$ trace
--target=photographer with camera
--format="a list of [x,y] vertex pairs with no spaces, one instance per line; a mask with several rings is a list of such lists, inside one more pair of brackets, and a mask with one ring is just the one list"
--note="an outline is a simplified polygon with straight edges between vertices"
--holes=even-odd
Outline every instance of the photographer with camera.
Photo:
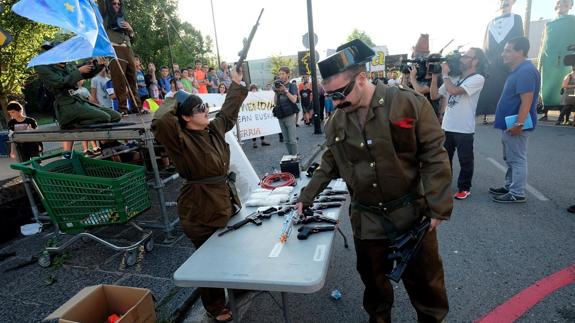
[[298,96],[298,90],[297,86],[289,81],[290,69],[285,66],[279,68],[278,79],[274,82],[273,89],[275,93],[275,99],[274,97],[275,106],[272,111],[273,115],[278,119],[287,150],[289,155],[297,155],[298,151],[296,133],[296,125],[299,109],[296,103]]
[[[440,57],[440,54],[432,54],[424,58],[418,58],[408,61],[412,65],[402,65],[402,73],[409,74],[409,82],[407,85],[414,89],[417,92],[424,95],[428,99],[434,110],[439,120],[440,118],[440,101],[437,99],[433,99],[430,94],[430,90],[432,74],[430,72],[430,67],[435,61],[436,65]],[[441,84],[437,85],[441,87]]]
[[[443,112],[442,127],[445,133],[445,139],[444,146],[448,153],[451,165],[456,149],[461,169],[458,178],[458,191],[453,197],[457,199],[465,199],[469,196],[474,168],[474,159],[473,146],[475,127],[475,116],[479,97],[485,81],[484,77],[487,60],[483,50],[478,48],[470,48],[458,59],[460,73],[450,73],[455,63],[452,59],[441,63],[441,71],[434,70],[431,86],[431,99],[441,99],[441,111]],[[435,72],[440,72],[444,83],[438,90],[437,86],[439,73]]]
[[110,64],[110,73],[117,99],[119,103],[119,111],[124,114],[129,112],[127,87],[130,89],[134,97],[136,107],[140,108],[141,104],[137,89],[136,68],[133,52],[131,48],[131,41],[135,34],[130,24],[125,20],[125,16],[123,10],[123,5],[121,0],[100,0],[98,4],[100,12],[104,20],[104,27],[116,53],[117,61]]

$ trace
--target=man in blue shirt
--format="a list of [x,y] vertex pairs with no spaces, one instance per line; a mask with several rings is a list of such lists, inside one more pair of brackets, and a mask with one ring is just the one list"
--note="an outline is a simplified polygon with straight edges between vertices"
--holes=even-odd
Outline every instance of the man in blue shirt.
[[135,59],[136,73],[136,80],[138,91],[138,95],[142,103],[142,105],[145,100],[149,98],[149,94],[148,89],[146,85],[144,72],[142,71],[141,60],[139,56],[135,56],[134,61]]
[[[489,192],[493,195],[492,200],[499,203],[526,203],[525,190],[527,175],[527,151],[528,135],[535,127],[537,121],[536,114],[536,107],[540,86],[540,74],[532,63],[526,60],[530,45],[528,39],[524,37],[517,37],[506,43],[502,56],[504,64],[510,67],[511,72],[506,81],[497,106],[494,127],[502,130],[502,141],[505,161],[508,167],[505,178],[505,186],[498,188],[490,188]],[[517,115],[515,123],[508,127],[506,123],[505,117]],[[533,125],[531,129],[524,129],[524,125],[529,117]]]
[[161,77],[158,81],[158,85],[160,89],[163,98],[167,93],[171,91],[171,88],[170,84],[171,78],[168,67],[166,66],[162,66],[160,70],[161,76]]

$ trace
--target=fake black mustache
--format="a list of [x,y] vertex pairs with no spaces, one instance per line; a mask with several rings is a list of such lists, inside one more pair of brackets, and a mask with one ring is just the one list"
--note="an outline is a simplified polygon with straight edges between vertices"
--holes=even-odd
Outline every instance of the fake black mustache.
[[336,106],[336,109],[341,109],[351,106],[351,102],[347,101],[341,103]]

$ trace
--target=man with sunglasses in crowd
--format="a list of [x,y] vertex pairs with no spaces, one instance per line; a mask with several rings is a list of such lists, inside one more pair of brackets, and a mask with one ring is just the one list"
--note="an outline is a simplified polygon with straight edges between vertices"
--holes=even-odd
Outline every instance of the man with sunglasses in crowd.
[[122,1],[118,0],[100,0],[98,4],[100,12],[104,20],[104,27],[116,53],[117,61],[113,61],[109,64],[110,72],[115,94],[119,104],[119,110],[123,115],[132,112],[136,112],[137,108],[130,111],[128,101],[130,97],[127,90],[130,89],[134,97],[135,102],[133,102],[138,108],[142,106],[138,95],[136,73],[136,67],[134,58],[134,54],[131,48],[131,41],[134,36],[134,31],[130,24],[126,21],[123,8]]
[[315,198],[333,179],[341,177],[346,181],[351,197],[350,215],[357,257],[357,269],[365,286],[363,305],[370,317],[370,322],[391,322],[391,312],[394,296],[393,287],[386,276],[392,269],[393,261],[388,259],[391,242],[400,235],[407,232],[426,217],[431,218],[429,230],[422,241],[421,248],[404,271],[402,280],[417,314],[418,322],[441,322],[448,313],[448,304],[442,262],[438,252],[436,229],[441,222],[450,218],[453,204],[450,192],[451,175],[448,156],[443,146],[444,136],[433,109],[425,97],[402,86],[389,87],[381,82],[374,86],[367,77],[365,64],[374,54],[373,50],[360,40],[355,40],[339,47],[335,54],[318,63],[327,97],[331,97],[337,110],[328,121],[325,129],[327,148],[322,157],[320,167],[316,169],[308,185],[301,192],[296,206],[301,215],[303,208],[311,206]]

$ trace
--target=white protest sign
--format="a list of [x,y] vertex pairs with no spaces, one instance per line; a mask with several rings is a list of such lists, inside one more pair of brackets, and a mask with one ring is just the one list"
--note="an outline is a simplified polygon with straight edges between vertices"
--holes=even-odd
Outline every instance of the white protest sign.
[[[249,92],[248,96],[244,101],[239,113],[238,121],[240,141],[280,133],[281,129],[277,120],[272,114],[272,110],[274,106],[274,91],[259,91],[257,92]],[[219,94],[199,94],[198,96],[206,103],[210,106],[210,111],[216,111],[220,109],[225,99],[225,95]],[[234,133],[236,132],[234,127]]]
[[369,70],[373,72],[378,71],[385,71],[385,57],[387,54],[387,47],[385,46],[381,46],[377,47],[373,47],[372,49],[374,50],[375,54],[371,60]]

